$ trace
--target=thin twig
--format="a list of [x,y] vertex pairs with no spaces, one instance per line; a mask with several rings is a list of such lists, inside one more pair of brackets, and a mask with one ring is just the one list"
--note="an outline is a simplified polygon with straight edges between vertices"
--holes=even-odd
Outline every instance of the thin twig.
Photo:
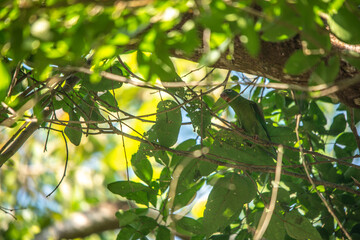
[[57,185],[46,197],[47,198],[53,194],[58,188],[61,184],[66,175],[67,166],[68,164],[68,160],[69,154],[67,141],[65,135],[63,131],[60,131],[63,137],[65,143],[66,155],[65,167],[64,168],[63,174],[61,178],[61,179]]
[[[234,162],[234,160],[226,158],[212,154],[208,154],[201,156],[196,156],[199,160],[212,163],[221,166],[225,166],[231,168],[255,172],[274,173],[276,169],[272,166],[263,165],[263,166],[247,164],[238,162]],[[90,132],[89,134],[93,135],[100,134],[113,134],[124,135],[124,137],[137,141],[149,144],[154,148],[150,151],[166,151],[182,156],[194,158],[192,152],[177,150],[160,145],[152,142],[144,138],[137,137],[127,133],[123,132],[111,125],[110,124],[110,128],[97,128],[97,132]],[[323,185],[327,187],[335,188],[341,190],[360,196],[360,192],[348,186],[330,182],[319,180],[313,179],[314,183],[318,185]],[[297,173],[282,170],[282,174],[294,177],[303,179],[308,181],[308,177]]]
[[[259,138],[255,138],[246,134],[240,129],[235,125],[233,125],[221,118],[215,115],[212,115],[215,117],[219,120],[223,122],[226,126],[230,126],[230,128],[229,128],[213,123],[211,124],[221,129],[232,131],[236,134],[243,138],[259,145],[266,146],[273,146],[275,147],[279,145],[279,143],[270,142]],[[355,168],[360,169],[360,166],[347,162],[346,160],[355,158],[360,157],[358,155],[351,157],[343,159],[337,159],[320,153],[304,149],[303,148],[303,153],[323,158],[328,160],[329,163],[334,162],[336,162],[343,165],[350,166]],[[300,152],[299,148],[291,147],[292,146],[283,145],[284,148],[287,149],[297,152]],[[298,165],[291,165],[289,166],[283,166],[291,168],[296,166]],[[319,164],[324,163],[323,161],[319,161]],[[317,163],[313,163],[311,164],[315,164]]]
[[184,78],[193,73],[202,69],[203,68],[205,67],[203,66],[199,66],[201,67],[192,70],[185,74],[180,77],[183,78]]
[[127,65],[123,62],[120,56],[117,56],[117,58],[119,62],[130,74],[130,75],[139,80],[144,81],[145,81],[145,80],[137,75],[129,69]]
[[360,150],[360,138],[356,127],[355,124],[354,109],[352,108],[350,109],[348,109],[348,111],[350,115],[350,127],[352,131],[356,141],[359,152]]
[[[129,163],[128,161],[126,149],[124,136],[122,135],[121,134],[122,142],[122,143],[124,154],[126,165],[127,181],[130,182],[129,169]],[[122,124],[121,120],[119,123],[120,125],[120,130],[123,131]]]
[[311,183],[312,187],[316,192],[319,197],[324,204],[328,211],[333,217],[341,229],[349,240],[353,240],[349,234],[344,227],[341,222],[335,214],[333,209],[332,208],[328,203],[322,193],[319,192],[314,181],[313,180],[310,175],[308,167],[306,163],[306,160],[304,156],[302,144],[301,145],[299,134],[299,129],[301,114],[297,114],[299,115],[296,115],[296,126],[295,130],[297,139],[299,145],[300,153],[300,158],[304,167],[305,172],[309,182]]

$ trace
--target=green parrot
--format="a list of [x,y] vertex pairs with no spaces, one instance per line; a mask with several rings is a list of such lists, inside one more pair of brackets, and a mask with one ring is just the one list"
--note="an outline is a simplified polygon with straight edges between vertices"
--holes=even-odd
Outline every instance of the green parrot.
[[220,96],[232,107],[236,114],[241,127],[246,133],[252,136],[258,137],[264,140],[271,141],[271,139],[267,129],[264,117],[262,112],[259,107],[255,102],[248,100],[235,91],[231,89],[227,89],[222,92]]

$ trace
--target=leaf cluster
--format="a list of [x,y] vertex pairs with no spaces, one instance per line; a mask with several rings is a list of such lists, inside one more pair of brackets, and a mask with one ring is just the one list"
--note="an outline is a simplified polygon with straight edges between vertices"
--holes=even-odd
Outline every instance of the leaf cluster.
[[[209,73],[200,80],[181,78],[171,56],[180,54],[189,58],[203,48],[203,54],[197,59],[201,65],[210,66],[224,58],[234,62],[234,48],[239,42],[253,58],[258,58],[264,42],[281,43],[296,39],[300,44],[283,65],[284,78],[308,73],[310,87],[334,84],[345,61],[355,69],[360,70],[359,54],[354,51],[335,51],[331,41],[331,33],[346,44],[359,44],[358,7],[355,1],[249,1],[233,2],[214,0],[208,4],[186,1],[159,1],[144,5],[137,1],[112,4],[75,1],[69,6],[61,1],[52,0],[39,2],[23,1],[19,6],[9,0],[0,4],[0,48],[1,52],[0,73],[0,123],[17,131],[2,147],[0,161],[2,166],[38,127],[61,133],[75,146],[79,146],[84,136],[103,134],[117,134],[140,143],[137,151],[130,160],[133,171],[139,181],[122,180],[110,183],[107,187],[111,192],[137,204],[138,208],[118,212],[120,232],[117,239],[170,239],[173,234],[186,238],[203,239],[251,238],[259,223],[261,212],[266,210],[270,201],[277,158],[283,157],[282,176],[274,213],[264,237],[270,239],[329,239],[358,234],[359,210],[359,166],[355,163],[360,143],[356,128],[360,118],[359,111],[335,103],[321,91],[308,92],[289,89],[273,90],[256,87],[248,88],[249,98],[261,105],[272,142],[247,134],[236,121],[227,121],[225,116],[231,116],[224,101],[218,101],[216,90],[224,86],[238,88],[239,85],[276,84],[275,80],[243,77],[229,81],[230,71],[226,76]],[[130,95],[131,87],[160,95],[156,112],[140,117],[122,109],[122,100]],[[194,217],[190,211],[204,188],[210,189],[203,215]],[[151,125],[141,133],[131,125],[133,120]],[[181,130],[190,124],[195,136],[181,136]],[[132,95],[133,111],[143,103],[138,95]],[[274,155],[272,148],[276,149],[282,144],[285,152]],[[207,39],[201,38],[199,32],[212,32]],[[158,178],[155,173],[155,168],[162,169]],[[122,58],[130,55],[125,63]],[[338,220],[334,225],[334,214]],[[127,87],[120,95],[116,94]]]

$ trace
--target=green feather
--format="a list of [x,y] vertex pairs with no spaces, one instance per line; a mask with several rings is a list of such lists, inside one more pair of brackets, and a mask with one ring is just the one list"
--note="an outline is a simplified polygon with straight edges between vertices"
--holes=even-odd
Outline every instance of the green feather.
[[256,103],[247,99],[243,97],[232,89],[225,89],[221,95],[222,98],[229,103],[229,104],[235,112],[237,116],[240,125],[248,135],[257,136],[261,139],[271,141],[271,139],[267,129],[264,117],[262,112]]

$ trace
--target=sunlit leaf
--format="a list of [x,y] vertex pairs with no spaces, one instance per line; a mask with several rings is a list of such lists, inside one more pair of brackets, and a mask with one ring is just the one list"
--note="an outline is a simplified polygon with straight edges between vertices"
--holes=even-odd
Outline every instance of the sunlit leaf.
[[133,200],[141,204],[148,205],[150,198],[152,194],[155,194],[152,189],[147,186],[140,183],[138,183],[130,181],[117,181],[119,182],[115,182],[108,184],[108,188],[112,193],[117,194],[130,200]]
[[347,43],[352,44],[359,44],[360,42],[360,29],[358,28],[358,24],[355,24],[360,22],[360,18],[359,17],[355,12],[349,11],[345,4],[343,7],[339,9],[337,13],[332,16],[328,19],[328,23],[331,30],[337,37]]
[[1,77],[0,86],[0,101],[4,101],[5,98],[7,94],[7,91],[10,85],[11,79],[8,71],[6,67],[3,62],[4,61],[0,61],[0,79]]

